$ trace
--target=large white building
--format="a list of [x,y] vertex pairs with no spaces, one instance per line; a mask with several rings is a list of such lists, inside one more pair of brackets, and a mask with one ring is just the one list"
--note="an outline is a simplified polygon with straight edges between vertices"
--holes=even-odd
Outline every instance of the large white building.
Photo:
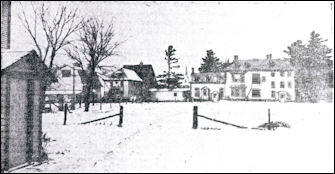
[[[208,100],[216,101],[217,100],[227,99],[260,100],[277,100],[285,102],[288,101],[295,101],[294,69],[288,59],[272,59],[271,54],[267,55],[267,59],[258,59],[238,60],[238,56],[235,56],[232,64],[225,69],[223,73],[192,73],[191,90],[191,95],[193,99]],[[217,99],[215,97],[219,94]],[[222,77],[220,81],[220,77]]]

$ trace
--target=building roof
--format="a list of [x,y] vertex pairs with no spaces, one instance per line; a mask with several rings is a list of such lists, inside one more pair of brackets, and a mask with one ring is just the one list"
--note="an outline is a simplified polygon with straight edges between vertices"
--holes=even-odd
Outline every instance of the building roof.
[[288,59],[248,59],[246,60],[242,60],[234,61],[233,64],[228,67],[224,69],[224,71],[233,72],[237,72],[256,71],[278,71],[293,70],[294,68],[291,64]]
[[192,77],[190,83],[211,83],[224,84],[226,80],[225,75],[224,73],[195,73],[191,75]]
[[156,87],[157,83],[154,71],[152,65],[148,65],[140,64],[138,65],[124,65],[123,68],[129,69],[135,71],[140,78],[144,81],[144,83],[148,84],[149,89],[150,88],[152,88]]
[[25,55],[29,54],[30,51],[17,51],[7,50],[3,49],[5,50],[1,50],[1,55],[2,59],[1,64],[1,70],[5,69],[13,64],[24,57]]
[[[1,66],[1,75],[5,74],[8,70],[9,72],[12,66],[13,67],[18,66],[23,63],[28,64],[29,69],[33,71],[34,75],[35,76],[48,81],[49,82],[57,82],[57,78],[55,76],[48,68],[38,55],[35,50],[29,51],[30,52],[24,51],[23,51],[1,50],[1,55],[2,59]],[[14,71],[18,71],[20,70],[16,70]]]
[[142,80],[137,74],[135,71],[125,68],[120,68],[119,70],[113,73],[106,79],[104,80],[118,80],[133,81],[137,81],[142,82]]

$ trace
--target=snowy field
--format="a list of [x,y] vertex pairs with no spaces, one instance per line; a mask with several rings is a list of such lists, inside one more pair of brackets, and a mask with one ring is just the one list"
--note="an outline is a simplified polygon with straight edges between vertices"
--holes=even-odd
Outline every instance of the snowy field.
[[[90,113],[83,112],[83,108],[77,109],[67,116],[67,125],[63,126],[64,112],[43,114],[43,132],[52,139],[50,143],[44,144],[49,157],[49,161],[40,165],[26,167],[12,172],[330,172],[334,173],[334,110],[333,103],[320,103],[316,104],[302,103],[247,102],[221,101],[217,103],[206,102],[202,103],[145,103],[139,104],[123,103],[124,111],[123,127],[118,127],[119,117],[115,117],[84,125],[77,124],[119,113],[119,104],[113,104],[111,109],[109,104],[104,104],[102,111],[99,104],[90,107]],[[197,130],[192,129],[193,106],[198,106],[198,114],[246,127],[256,127],[268,121],[268,107],[271,112],[271,121],[282,121],[290,124],[291,128],[279,128],[275,131],[242,129],[210,121],[203,118],[198,118],[199,125]]]

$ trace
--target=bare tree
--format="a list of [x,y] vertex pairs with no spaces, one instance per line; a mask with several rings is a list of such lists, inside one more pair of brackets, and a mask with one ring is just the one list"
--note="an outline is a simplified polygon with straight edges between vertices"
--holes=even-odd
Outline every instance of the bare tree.
[[77,62],[76,64],[80,66],[87,77],[86,80],[86,87],[84,99],[85,105],[85,112],[89,112],[89,106],[92,89],[94,87],[94,83],[93,79],[98,77],[96,70],[101,67],[101,62],[106,59],[118,54],[114,50],[123,42],[112,42],[113,38],[114,40],[115,33],[113,25],[113,21],[106,23],[102,20],[95,18],[91,18],[86,21],[82,23],[82,26],[79,35],[80,38],[77,44],[71,44],[71,47],[66,48],[66,51],[70,58],[71,58]]
[[[56,54],[60,49],[67,45],[71,43],[71,39],[70,41],[68,37],[80,29],[82,25],[81,24],[84,19],[78,17],[77,9],[73,10],[69,10],[66,6],[59,6],[55,14],[50,14],[51,9],[50,9],[43,3],[39,5],[34,4],[31,2],[31,6],[33,11],[33,15],[31,17],[26,14],[26,10],[22,10],[22,13],[19,14],[19,18],[21,21],[24,27],[30,35],[39,54],[39,55],[45,64],[48,57],[50,61],[48,66],[51,71]],[[44,36],[42,40],[37,38],[37,30],[41,30]],[[38,28],[37,23],[40,23],[41,28]],[[22,9],[23,7],[21,3]]]

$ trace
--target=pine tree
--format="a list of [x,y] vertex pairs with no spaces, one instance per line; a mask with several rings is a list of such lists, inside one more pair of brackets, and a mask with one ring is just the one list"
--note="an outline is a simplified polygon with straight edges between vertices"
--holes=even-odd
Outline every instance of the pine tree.
[[214,56],[216,54],[211,50],[207,50],[207,54],[205,58],[202,58],[204,63],[203,63],[199,69],[199,72],[203,73],[212,72],[221,72],[223,68],[227,67],[227,66],[218,60],[220,59]]
[[160,75],[158,75],[158,78],[164,78],[158,81],[162,82],[164,84],[163,86],[172,89],[170,88],[175,88],[180,87],[181,82],[179,81],[181,80],[183,75],[179,73],[172,72],[171,70],[174,68],[180,68],[180,66],[178,65],[173,65],[179,62],[177,61],[181,58],[176,58],[174,57],[176,50],[176,48],[175,50],[171,44],[166,51],[165,49],[165,53],[166,55],[165,60],[167,61],[168,67],[168,72],[164,71],[164,74]]
[[329,86],[329,77],[333,68],[329,63],[331,56],[327,56],[333,51],[329,48],[323,43],[327,41],[321,38],[319,34],[313,31],[310,36],[309,44],[305,45],[299,40],[295,42],[288,47],[288,50],[284,50],[291,58],[291,62],[295,69],[295,77],[296,97],[298,101],[316,102],[323,98],[324,93]]

